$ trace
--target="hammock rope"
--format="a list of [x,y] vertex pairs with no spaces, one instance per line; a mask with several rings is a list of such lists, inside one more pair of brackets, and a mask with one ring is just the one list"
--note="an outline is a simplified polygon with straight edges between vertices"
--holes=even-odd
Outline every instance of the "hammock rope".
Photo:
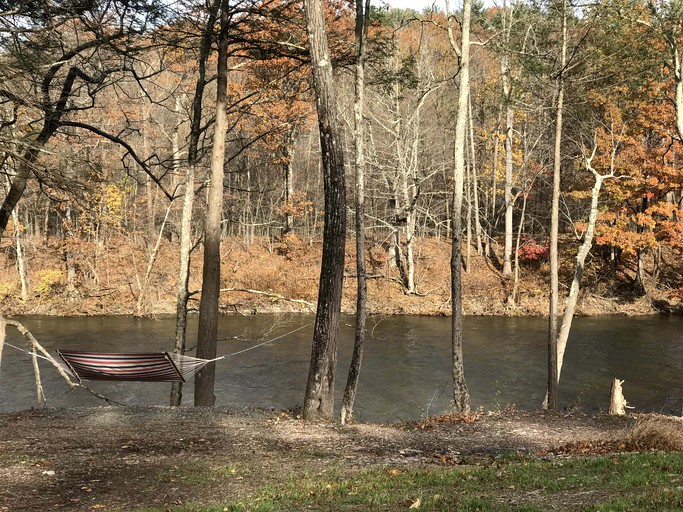
[[[232,357],[274,342],[306,328],[309,324],[249,347],[235,352],[211,359],[203,359],[172,352],[150,353],[113,353],[86,351],[55,350],[66,365],[65,369],[80,382],[84,380],[115,380],[138,381],[175,382],[186,382],[207,364]],[[33,353],[5,342],[9,346],[34,358]],[[50,361],[48,357],[36,354],[34,356]]]

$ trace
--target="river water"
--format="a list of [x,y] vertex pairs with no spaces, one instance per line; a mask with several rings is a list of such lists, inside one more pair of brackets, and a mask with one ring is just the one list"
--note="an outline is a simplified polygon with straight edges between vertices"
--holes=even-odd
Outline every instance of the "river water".
[[[683,405],[683,317],[650,316],[633,318],[600,317],[576,318],[566,354],[561,386],[561,405],[590,412],[607,410],[612,378],[624,379],[624,395],[636,411],[652,411],[680,415]],[[411,420],[447,410],[451,401],[450,328],[449,317],[373,317],[368,321],[369,334],[355,408],[355,417],[362,421],[388,421]],[[265,345],[216,363],[216,405],[288,408],[302,404],[309,362],[313,317],[309,315],[261,315],[253,316],[223,316],[220,322],[218,355],[231,354],[304,326],[301,330]],[[546,388],[546,320],[539,318],[464,317],[464,350],[465,370],[473,409],[495,410],[512,405],[518,409],[539,409]],[[129,317],[93,317],[79,318],[27,317],[19,319],[47,349],[86,349],[104,351],[138,351],[171,350],[173,345],[174,318],[140,319]],[[31,360],[21,352],[5,346],[0,374],[0,413],[25,409],[36,404]],[[112,399],[130,405],[167,405],[170,387],[169,383],[89,382],[88,386]],[[70,390],[46,360],[39,362],[49,406],[98,406],[104,403],[83,390]],[[353,341],[353,317],[342,317],[337,388],[339,398],[344,387]],[[24,341],[14,328],[8,327],[8,342],[25,348]],[[190,319],[188,346],[195,346],[196,320]],[[184,405],[192,404],[192,383],[184,386]]]

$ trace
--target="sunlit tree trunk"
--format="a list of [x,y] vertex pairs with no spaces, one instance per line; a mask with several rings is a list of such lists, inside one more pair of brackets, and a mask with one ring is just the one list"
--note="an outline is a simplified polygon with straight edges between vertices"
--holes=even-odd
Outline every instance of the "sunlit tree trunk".
[[[564,355],[578,300],[581,280],[585,266],[585,262],[591,248],[598,214],[598,202],[603,180],[614,177],[614,166],[610,168],[609,174],[601,175],[592,167],[592,160],[597,148],[594,147],[592,155],[584,157],[585,168],[594,175],[595,181],[591,194],[590,212],[586,230],[582,243],[577,253],[575,270],[569,293],[565,303],[565,309],[557,341],[557,364],[556,369],[558,388],[562,368]],[[612,163],[617,149],[616,144],[612,153]]]
[[463,4],[460,46],[455,40],[453,25],[455,21],[450,5],[450,0],[446,0],[446,9],[449,23],[448,27],[449,39],[452,48],[458,57],[460,68],[458,76],[458,110],[456,119],[454,153],[454,181],[452,221],[451,286],[452,308],[452,365],[454,408],[456,412],[465,412],[469,410],[469,393],[464,374],[462,336],[462,211],[465,163],[465,136],[467,128],[467,110],[469,91],[469,64],[471,0],[464,0]]
[[567,23],[566,0],[563,4],[562,19],[562,35],[561,68],[557,80],[557,93],[555,134],[553,164],[553,178],[551,208],[550,245],[549,249],[550,271],[549,314],[548,343],[548,370],[547,407],[552,410],[556,410],[558,406],[559,391],[558,356],[558,315],[559,293],[559,269],[558,246],[559,222],[559,203],[561,179],[561,146],[562,138],[564,98],[564,69],[566,65],[567,53]]
[[342,127],[335,96],[334,76],[328,47],[323,8],[321,0],[305,0],[304,4],[316,96],[322,155],[325,204],[325,217],[323,237],[323,247],[317,308],[314,329],[311,358],[303,409],[303,416],[305,420],[328,419],[333,418],[334,400],[334,389],[337,359],[337,347],[345,255],[346,213],[346,200]]
[[[184,355],[186,348],[187,316],[187,307],[189,296],[190,261],[192,246],[191,235],[194,198],[194,184],[199,142],[202,128],[202,101],[206,84],[206,67],[211,47],[212,37],[220,6],[220,2],[215,2],[210,9],[201,39],[197,67],[197,77],[192,104],[192,112],[190,122],[190,131],[187,152],[187,166],[181,222],[178,286],[176,301],[176,321],[174,350],[176,354]],[[170,406],[181,406],[183,383],[178,382],[171,385]]]
[[[211,171],[204,231],[204,259],[202,281],[202,291],[199,312],[198,341],[196,354],[197,358],[210,359],[216,358],[219,308],[221,223],[223,207],[223,188],[225,153],[225,142],[227,127],[227,88],[228,68],[227,64],[228,48],[228,0],[223,0],[221,7],[221,26],[218,49],[218,72],[216,96],[216,115],[211,162]],[[209,363],[195,375],[194,406],[213,406],[215,402],[214,388],[215,380],[215,363]]]
[[[189,298],[189,285],[191,254],[192,243],[191,239],[192,213],[194,201],[194,182],[195,168],[192,164],[187,167],[187,173],[185,178],[183,206],[181,219],[179,271],[178,278],[178,286],[176,300],[176,325],[174,349],[175,354],[183,355],[186,347],[187,313],[187,305]],[[171,389],[170,406],[180,406],[182,401],[182,382],[173,382]]]
[[365,154],[363,121],[365,74],[365,45],[369,23],[370,0],[356,0],[356,53],[354,111],[355,129],[354,134],[355,156],[355,211],[357,288],[356,319],[354,342],[354,347],[341,408],[340,418],[341,424],[346,424],[352,417],[353,409],[362,362],[365,337],[367,310],[367,287],[365,257],[365,222],[364,218],[365,206]]
[[479,207],[479,191],[478,178],[476,164],[476,150],[474,134],[472,110],[471,97],[468,103],[469,133],[470,141],[470,162],[472,173],[472,180],[474,220],[474,224],[478,255],[483,255],[482,232]]
[[[510,50],[506,47],[501,60],[501,74],[503,101],[505,105],[505,170],[504,193],[505,219],[503,267],[503,275],[509,278],[512,274],[512,267],[511,263],[513,240],[513,200],[512,196],[513,148],[513,131],[514,113],[511,102],[512,98],[509,55]],[[508,2],[503,0],[503,35],[507,47],[510,43],[510,34],[512,22],[512,14]]]
[[23,246],[21,239],[21,227],[19,223],[19,218],[17,213],[18,207],[12,211],[12,218],[14,226],[14,232],[17,261],[17,269],[20,280],[21,290],[21,300],[25,302],[28,297],[28,282],[25,261]]

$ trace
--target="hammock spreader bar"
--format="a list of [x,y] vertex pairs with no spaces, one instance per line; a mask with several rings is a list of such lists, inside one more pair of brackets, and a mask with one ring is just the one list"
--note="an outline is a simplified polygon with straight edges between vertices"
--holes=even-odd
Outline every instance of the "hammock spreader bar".
[[57,354],[61,357],[73,374],[79,381],[86,380],[111,380],[161,382],[185,382],[200,369],[211,361],[167,352],[159,353],[111,353],[63,350],[56,350]]

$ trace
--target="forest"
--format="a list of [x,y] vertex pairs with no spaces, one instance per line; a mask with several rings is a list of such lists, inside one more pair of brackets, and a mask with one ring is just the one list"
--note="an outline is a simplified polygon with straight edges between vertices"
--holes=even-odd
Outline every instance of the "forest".
[[[2,11],[2,120],[0,136],[5,197],[2,207],[4,278],[0,285],[5,303],[18,304],[37,297],[68,295],[72,298],[112,291],[107,258],[132,259],[136,270],[133,313],[146,313],[146,288],[155,277],[154,254],[179,245],[184,187],[193,178],[192,244],[200,250],[215,114],[217,12],[208,4],[63,2],[47,5],[11,1]],[[683,127],[682,35],[681,2],[614,1],[583,7],[555,2],[473,6],[470,82],[464,155],[466,169],[462,212],[466,270],[475,255],[485,257],[510,283],[538,270],[548,260],[555,151],[560,151],[559,239],[570,268],[586,231],[595,172],[607,176],[599,198],[593,248],[588,265],[605,292],[641,297],[651,290],[674,302],[682,291],[680,253],[683,247],[680,131]],[[365,226],[368,256],[377,266],[388,261],[407,301],[421,293],[420,262],[431,241],[450,240],[454,158],[454,129],[458,106],[458,59],[449,44],[447,19],[442,11],[372,8],[365,62],[363,130],[365,150]],[[301,3],[280,1],[239,1],[229,5],[227,119],[221,236],[246,248],[254,244],[287,252],[291,246],[314,244],[322,235],[324,204],[319,139]],[[349,2],[325,2],[349,174],[354,150],[354,6]],[[554,133],[560,83],[563,91],[563,126],[559,141]],[[349,184],[347,206],[353,215],[355,188]]]
[[[217,311],[244,311],[246,296],[262,300],[250,310],[286,308],[318,309],[312,363],[318,346],[334,345],[334,325],[340,309],[359,313],[367,292],[371,312],[453,314],[454,348],[463,305],[467,314],[549,314],[551,339],[563,339],[587,296],[636,306],[630,312],[679,312],[683,286],[683,172],[683,1],[609,0],[584,5],[566,0],[465,3],[460,11],[436,6],[421,12],[347,1],[233,0],[194,2],[67,0],[44,2],[5,0],[0,3],[0,153],[4,194],[0,214],[2,265],[0,296],[5,314],[131,314],[140,316],[178,312],[177,350],[182,352],[186,310],[199,309],[201,330],[214,346],[198,347],[197,357],[214,358]],[[454,349],[454,368],[463,362]]]

